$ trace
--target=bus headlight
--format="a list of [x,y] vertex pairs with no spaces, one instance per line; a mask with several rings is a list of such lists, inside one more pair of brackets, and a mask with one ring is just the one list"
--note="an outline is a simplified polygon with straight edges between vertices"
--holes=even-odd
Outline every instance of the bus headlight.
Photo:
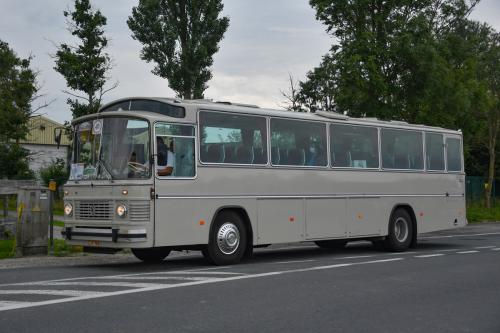
[[127,211],[127,207],[123,204],[119,204],[116,208],[116,212],[119,217],[124,217],[126,215]]
[[73,208],[71,204],[70,203],[66,203],[64,206],[64,214],[67,216],[71,216],[73,211]]

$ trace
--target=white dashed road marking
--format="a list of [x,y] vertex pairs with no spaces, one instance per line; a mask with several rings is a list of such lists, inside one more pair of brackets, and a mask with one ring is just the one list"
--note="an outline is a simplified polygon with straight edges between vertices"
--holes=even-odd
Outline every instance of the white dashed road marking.
[[27,289],[29,290],[0,290],[0,295],[43,295],[66,296],[70,297],[91,296],[99,296],[107,293],[105,292],[90,291],[70,290],[33,290]]
[[435,254],[421,255],[413,256],[416,258],[427,258],[434,257],[442,256],[446,255],[441,253],[437,253]]
[[480,251],[475,250],[472,250],[468,251],[459,251],[455,253],[462,254],[468,254],[473,253],[477,253]]
[[268,264],[284,264],[297,263],[312,262],[317,260],[309,259],[311,260],[303,260],[287,261],[271,262]]

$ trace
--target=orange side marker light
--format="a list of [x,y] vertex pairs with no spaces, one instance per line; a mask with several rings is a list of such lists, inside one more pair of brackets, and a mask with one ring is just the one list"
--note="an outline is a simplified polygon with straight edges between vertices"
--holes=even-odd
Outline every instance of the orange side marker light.
[[290,216],[289,219],[290,222],[294,222],[295,221],[295,217],[294,216]]
[[199,223],[199,225],[203,226],[204,224],[205,226],[205,221],[204,220],[200,220]]

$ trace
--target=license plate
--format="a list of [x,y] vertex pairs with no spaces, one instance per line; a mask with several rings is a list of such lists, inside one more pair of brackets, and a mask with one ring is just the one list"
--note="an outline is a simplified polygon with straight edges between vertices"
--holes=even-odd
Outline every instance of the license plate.
[[100,246],[100,241],[96,240],[89,240],[87,241],[89,246]]

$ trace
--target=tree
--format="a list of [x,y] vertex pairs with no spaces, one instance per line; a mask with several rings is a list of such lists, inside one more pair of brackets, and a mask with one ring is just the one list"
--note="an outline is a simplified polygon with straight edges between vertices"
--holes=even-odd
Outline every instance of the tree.
[[76,0],[74,11],[63,11],[64,16],[68,18],[67,26],[71,34],[79,39],[81,43],[75,47],[64,43],[59,45],[55,58],[56,65],[54,69],[65,77],[67,85],[71,90],[80,91],[84,95],[63,91],[75,98],[68,98],[67,102],[71,109],[73,118],[97,112],[100,106],[103,95],[107,92],[117,87],[117,83],[106,89],[105,85],[108,78],[106,75],[111,68],[111,57],[103,50],[108,46],[108,41],[104,34],[103,28],[106,24],[106,19],[99,10],[93,11],[89,0]]
[[281,94],[285,99],[283,107],[287,110],[289,111],[302,112],[303,110],[301,106],[301,102],[299,99],[299,87],[297,81],[293,78],[292,74],[289,73],[289,82],[290,86],[288,91],[281,91]]
[[495,31],[489,26],[483,25],[480,30],[485,52],[480,53],[479,77],[483,79],[489,98],[486,108],[485,116],[487,125],[487,144],[489,159],[487,185],[485,189],[485,201],[487,209],[491,207],[491,196],[493,184],[495,178],[496,156],[498,136],[500,129],[500,33]]
[[[40,169],[40,176],[45,185],[48,186],[50,181],[55,180],[57,188],[66,183],[69,176],[68,174],[68,170],[63,159],[57,157],[51,164],[44,168]],[[59,199],[59,192],[56,190],[55,195],[56,199]]]
[[196,99],[203,98],[203,94],[207,87],[207,82],[213,77],[209,68],[213,63],[213,55],[218,51],[220,42],[229,25],[229,17],[218,18],[224,6],[220,0],[139,0],[139,5],[133,8],[132,13],[127,22],[129,27],[133,33],[132,37],[143,44],[141,58],[148,62],[152,61],[156,64],[152,73],[168,80],[170,88],[174,90],[179,97],[186,99]]
[[449,63],[440,52],[440,38],[464,20],[477,1],[458,0],[453,2],[432,0],[377,0],[373,1],[359,0],[310,0],[311,4],[316,11],[316,17],[326,25],[328,31],[335,39],[336,43],[324,58],[320,66],[309,73],[307,82],[302,83],[304,99],[312,100],[329,110],[334,109],[338,112],[345,112],[352,116],[369,116],[384,119],[399,119],[414,122],[421,122],[429,116],[437,115],[434,108],[428,107],[440,96],[453,97],[452,85],[450,79]]
[[27,122],[33,111],[32,104],[37,97],[37,93],[39,90],[36,79],[36,73],[30,67],[31,57],[24,59],[18,57],[8,44],[0,40],[0,117],[3,121],[0,121],[0,178],[7,178],[24,179],[33,177],[33,173],[29,170],[28,161],[28,153],[18,145],[19,140],[24,138],[28,132]]

